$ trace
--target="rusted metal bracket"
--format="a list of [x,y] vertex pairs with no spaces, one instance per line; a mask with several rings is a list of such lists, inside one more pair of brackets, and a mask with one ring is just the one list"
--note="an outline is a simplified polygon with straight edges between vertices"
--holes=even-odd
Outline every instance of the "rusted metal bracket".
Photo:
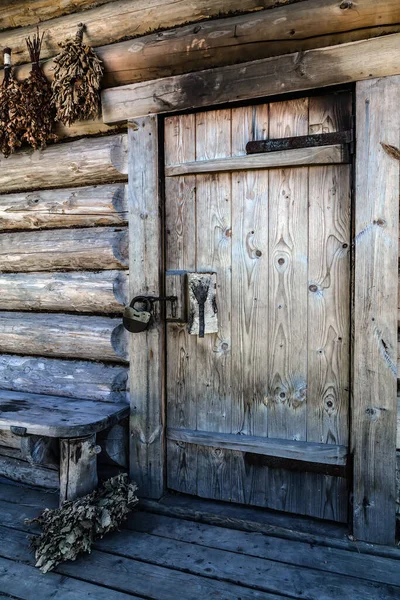
[[254,154],[268,152],[272,152],[295,149],[322,146],[341,144],[351,144],[353,141],[353,130],[346,131],[308,135],[274,139],[251,141],[246,144],[246,154]]

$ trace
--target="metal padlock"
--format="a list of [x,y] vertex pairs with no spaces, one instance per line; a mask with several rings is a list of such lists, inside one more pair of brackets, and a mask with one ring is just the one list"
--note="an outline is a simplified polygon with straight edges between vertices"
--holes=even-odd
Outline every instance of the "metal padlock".
[[[123,325],[129,332],[138,333],[147,330],[152,323],[151,302],[146,298],[138,296],[133,299],[129,306],[125,307],[123,315]],[[145,305],[144,310],[138,310],[134,305],[140,303]]]

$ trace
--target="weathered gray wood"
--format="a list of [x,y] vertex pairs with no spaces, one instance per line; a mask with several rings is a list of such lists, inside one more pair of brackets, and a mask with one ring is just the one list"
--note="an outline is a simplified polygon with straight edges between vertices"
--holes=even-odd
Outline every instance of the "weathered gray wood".
[[400,33],[374,39],[313,50],[229,66],[202,71],[108,89],[102,92],[103,119],[107,123],[114,123],[150,113],[162,113],[271,95],[304,90],[371,78],[400,74],[400,63],[397,50],[400,38]]
[[353,489],[353,525],[355,538],[371,542],[393,544],[395,537],[395,474],[397,391],[397,342],[399,194],[399,162],[387,155],[381,145],[381,141],[400,147],[400,114],[392,110],[400,91],[400,77],[392,77],[356,84],[357,116],[355,240],[354,347],[354,368],[352,422],[352,449],[354,460]]
[[0,446],[11,448],[14,448],[20,450],[21,448],[21,437],[17,436],[13,434],[9,431],[6,431],[0,430]]
[[[131,418],[130,427],[130,475],[138,484],[140,496],[159,498],[164,491],[164,460],[163,455],[164,437],[163,420],[164,416],[163,347],[163,320],[158,318],[151,329],[140,334],[130,335]],[[157,117],[147,117],[130,123],[128,131],[129,165],[129,192],[128,196],[129,216],[129,251],[130,297],[142,294],[160,296],[160,279],[162,255],[158,161],[158,124]]]
[[397,402],[397,429],[396,448],[399,449],[400,449],[400,398],[398,395]]
[[167,440],[179,441],[209,447],[224,448],[274,457],[284,458],[321,464],[346,465],[348,452],[346,446],[338,446],[330,444],[296,441],[281,439],[265,438],[247,435],[239,435],[223,433],[198,431],[173,428],[168,428],[167,433]]
[[21,353],[33,355],[98,360],[107,360],[123,362],[128,360],[128,337],[120,318],[81,315],[77,316],[55,314],[11,312],[0,312],[0,353]]
[[[128,273],[120,270],[98,272],[44,273],[20,273],[0,274],[0,310],[28,310],[102,313],[121,313],[128,302]],[[72,244],[71,248],[72,252],[76,247]]]
[[[63,360],[39,357],[8,355],[0,355],[0,389],[7,389],[17,391],[88,399],[113,402],[122,402],[128,400],[128,367],[123,365],[112,365],[89,361]],[[2,434],[0,431],[0,444],[7,445],[2,442]]]
[[77,188],[44,190],[29,192],[0,195],[0,230],[9,230],[46,228],[106,225],[119,225],[127,222],[127,203],[125,191],[126,187],[124,183],[119,184],[97,185]]
[[351,576],[356,576],[363,579],[395,585],[400,585],[399,561],[394,559],[366,555],[356,551],[352,552],[305,542],[264,535],[256,532],[246,532],[235,529],[213,526],[193,521],[142,512],[136,512],[129,517],[128,526],[131,530],[142,532],[168,539],[183,541],[208,547],[230,551],[241,554],[280,561],[290,565],[294,565]]
[[220,158],[208,160],[202,160],[169,166],[165,167],[165,173],[167,177],[191,174],[222,172],[238,171],[242,170],[293,167],[305,165],[318,165],[348,163],[349,157],[346,146],[338,144],[327,146],[295,149],[278,151],[273,153],[267,153],[251,154],[244,156],[234,156],[230,158]]
[[60,270],[71,271],[89,269],[122,269],[127,267],[128,257],[128,234],[126,228],[101,227],[97,228],[77,229],[57,229],[49,231],[4,233],[0,234],[0,272],[19,272]]
[[7,159],[0,157],[1,184],[1,193],[16,191],[38,189],[89,185],[126,180],[127,168],[127,135],[123,134],[97,138],[88,138],[64,144],[48,146],[45,150],[28,150],[15,153]]
[[21,440],[21,452],[22,458],[32,465],[44,466],[48,468],[56,468],[58,471],[59,465],[59,451],[57,447],[57,441],[49,437],[29,435],[20,438]]
[[187,285],[188,289],[187,293],[189,308],[188,334],[201,336],[202,338],[206,334],[218,333],[218,311],[216,301],[216,295],[217,281],[215,273],[187,273]]
[[96,447],[96,433],[88,436],[71,439],[60,439],[60,507],[64,501],[70,501],[90,493],[96,488],[98,483],[97,472],[97,461],[98,447]]
[[103,464],[115,465],[123,467],[127,467],[129,463],[128,457],[129,437],[128,439],[129,425],[127,421],[122,421],[116,424],[108,430],[98,433],[97,438],[97,442],[102,450],[98,460]]
[[0,456],[0,476],[5,477],[11,480],[30,485],[34,485],[49,489],[55,489],[59,487],[59,475],[57,470],[47,468],[40,466],[34,466],[26,461],[6,456]]
[[0,428],[8,430],[13,426],[26,429],[25,434],[32,435],[54,437],[76,437],[88,435],[112,426],[129,413],[129,406],[125,403],[119,403],[99,402],[81,399],[72,399],[61,397],[0,390]]

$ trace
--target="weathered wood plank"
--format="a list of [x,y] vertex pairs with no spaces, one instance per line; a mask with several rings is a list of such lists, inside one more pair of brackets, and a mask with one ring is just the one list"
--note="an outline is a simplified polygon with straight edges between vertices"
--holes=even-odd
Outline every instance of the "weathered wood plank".
[[[5,389],[17,391],[88,399],[111,402],[120,402],[128,400],[128,367],[123,365],[113,365],[89,361],[60,360],[51,358],[9,355],[1,354],[0,359],[0,389]],[[0,444],[3,444],[2,439],[0,432]]]
[[26,429],[26,434],[50,437],[76,437],[88,435],[105,429],[113,425],[129,413],[128,403],[102,402],[73,398],[69,398],[10,391],[0,389],[0,428],[8,430],[14,425]]
[[0,452],[0,476],[4,477],[8,479],[29,485],[35,485],[49,489],[57,489],[59,486],[59,475],[57,470],[47,468],[39,466],[32,466],[29,462],[6,456],[1,456]]
[[[162,495],[164,488],[164,384],[163,379],[164,357],[164,325],[158,314],[152,328],[140,334],[129,336],[129,347],[131,387],[130,458],[130,475],[138,484],[140,494],[145,497],[158,498]],[[128,161],[129,179],[128,205],[129,209],[129,270],[130,274],[129,291],[130,297],[142,294],[159,296],[163,288],[161,282],[162,254],[159,184],[158,124],[157,117],[148,117],[129,123],[128,134],[129,157]]]
[[[196,205],[195,222],[196,234],[194,242],[196,250],[196,271],[216,272],[218,323],[218,332],[205,335],[204,338],[197,337],[196,355],[196,429],[230,433],[232,413],[231,366],[231,321],[232,287],[231,254],[232,250],[231,177],[229,173],[219,173],[196,176]],[[216,498],[229,501],[232,497],[232,485],[231,480],[232,460],[229,452],[203,446],[186,448],[187,454],[197,454],[197,473],[192,474],[197,480],[197,492],[200,496]],[[195,138],[196,160],[205,161],[231,156],[231,111],[227,109],[197,113],[195,119],[195,128],[192,134]]]
[[255,436],[203,431],[172,428],[167,428],[167,439],[177,441],[209,447],[224,448],[274,457],[285,458],[301,461],[323,464],[346,465],[348,451],[346,446],[340,446],[331,444],[307,442],[259,437]]
[[203,546],[226,550],[252,556],[280,561],[290,565],[296,565],[351,576],[355,574],[362,579],[396,585],[400,586],[400,577],[398,560],[376,556],[370,556],[357,552],[351,552],[321,545],[269,536],[254,532],[252,533],[224,527],[211,526],[198,522],[142,512],[134,513],[129,519],[128,524],[129,529],[169,539],[173,539]]
[[128,274],[124,271],[102,271],[97,273],[91,272],[54,273],[22,273],[0,274],[0,310],[28,310],[103,313],[121,313],[128,302]]
[[[267,306],[269,269],[268,258],[268,187],[269,171],[237,172],[231,174],[232,196],[232,265],[231,348],[226,349],[232,353],[231,381],[232,389],[232,434],[265,436],[267,431],[268,410],[264,401],[268,375],[265,363],[269,345],[268,310]],[[269,104],[232,109],[232,156],[245,155],[247,142],[252,139],[261,139],[268,136],[269,122]],[[262,504],[267,495],[267,468],[261,469],[245,463],[243,452],[233,452],[232,457],[232,499],[237,502]]]
[[94,360],[106,360],[124,362],[128,360],[128,342],[127,333],[122,324],[120,318],[115,318],[96,316],[75,316],[55,314],[16,312],[0,312],[0,352],[16,354],[22,352],[29,355],[87,359]]
[[[41,54],[42,59],[54,56],[59,52],[58,44],[75,35],[78,24],[83,21],[86,26],[85,36],[90,44],[95,47],[112,44],[122,39],[141,36],[153,30],[159,30],[226,14],[232,11],[244,12],[274,7],[276,0],[243,0],[238,10],[237,3],[231,0],[216,0],[211,4],[206,0],[121,0],[110,2],[110,0],[85,0],[81,2],[64,0],[62,9],[49,0],[40,0],[41,7],[22,10],[22,1],[20,0],[16,7],[12,6],[6,11],[0,8],[0,29],[19,28],[0,34],[0,46],[9,45],[13,50],[13,64],[29,63],[30,59],[25,42],[25,38],[35,33],[37,22],[52,20],[41,25],[46,31]],[[388,23],[396,17],[388,7],[384,23]],[[365,20],[368,25],[372,25],[370,14]],[[82,14],[80,8],[91,8]],[[61,16],[63,12],[69,16]],[[3,66],[3,56],[0,62]]]
[[77,121],[69,125],[64,125],[59,122],[56,123],[55,130],[58,140],[62,140],[102,134],[109,134],[126,133],[126,124],[109,125],[105,124],[100,116],[92,120],[84,121]]
[[0,272],[18,272],[63,270],[64,271],[112,269],[125,269],[128,264],[128,233],[127,228],[103,227],[72,229],[56,229],[52,230],[4,233],[0,233]]
[[[165,199],[166,285],[166,292],[173,293],[169,286],[169,270],[196,271],[195,225],[196,203],[196,177],[191,175],[165,179]],[[178,324],[168,322],[166,348],[168,360],[166,381],[167,395],[167,422],[172,427],[196,429],[196,401],[197,395],[195,373],[197,339],[188,334],[186,323]],[[164,129],[165,145],[165,161],[166,165],[195,159],[195,141],[193,133],[195,126],[195,114],[168,117],[165,121]],[[193,448],[186,454],[187,445],[167,441],[167,469],[168,487],[186,493],[193,494],[197,493],[197,479],[194,475],[197,468],[197,452]],[[185,291],[185,277],[180,280],[181,293]]]
[[116,466],[128,467],[129,463],[128,453],[129,443],[129,439],[128,432],[129,428],[127,420],[123,420],[107,430],[97,434],[97,442],[101,448],[101,452],[99,456],[99,460],[102,464],[106,464]]
[[[151,79],[155,79],[182,73],[254,60],[362,39],[399,31],[400,11],[396,0],[388,0],[377,12],[374,0],[363,0],[363,4],[342,6],[335,0],[309,0],[296,7],[284,1],[274,5],[273,0],[247,0],[238,7],[237,3],[218,0],[211,5],[204,0],[200,2],[171,2],[122,0],[85,13],[88,39],[92,45],[97,46],[105,67],[104,87],[111,87]],[[53,57],[58,51],[57,43],[73,35],[82,16],[78,14],[54,20],[49,24],[42,51],[43,58]],[[33,26],[0,34],[3,45],[10,45],[13,49],[13,59],[16,64],[29,62],[24,38],[34,32]],[[251,15],[243,15],[208,21],[195,26],[186,24],[178,28],[176,26],[232,11],[243,12],[259,8],[274,8]],[[54,62],[49,59],[45,65],[46,75],[53,77]],[[27,76],[27,64],[19,69],[21,78]],[[137,39],[114,43],[127,37]],[[175,29],[160,32],[168,27]],[[156,33],[147,34],[156,28]]]
[[377,77],[391,76],[400,73],[400,61],[397,53],[400,38],[400,34],[393,34],[369,40],[350,43],[271,58],[171,77],[104,90],[102,94],[103,120],[107,123],[116,123],[138,115],[176,111],[241,100],[322,87]]
[[127,201],[124,184],[110,184],[77,188],[45,190],[13,194],[0,195],[0,230],[10,230],[73,227],[85,227],[103,225],[119,225],[127,222]]
[[9,0],[6,5],[0,7],[0,30],[16,28],[38,23],[77,11],[77,9],[86,9],[109,2],[111,0],[65,0],[61,3],[56,3],[52,0],[41,0],[33,5],[26,3],[26,0]]
[[43,150],[26,150],[17,152],[7,159],[1,156],[0,161],[1,178],[0,187],[2,193],[16,191],[49,188],[65,187],[89,185],[126,180],[127,170],[127,135],[123,134],[96,138],[89,138],[58,145],[52,145]]
[[187,174],[211,173],[218,172],[226,172],[255,169],[266,169],[302,166],[303,165],[318,165],[343,163],[348,162],[349,159],[346,147],[340,144],[321,147],[305,148],[278,151],[273,153],[266,153],[252,154],[244,156],[234,156],[230,158],[220,158],[208,160],[200,160],[193,162],[179,164],[166,167],[165,172],[166,176],[169,177]]
[[98,486],[97,465],[97,454],[96,439],[96,434],[91,434],[84,437],[79,437],[71,439],[60,439],[60,507],[64,501],[72,501],[76,499],[92,492]]
[[354,454],[353,521],[354,534],[357,538],[371,542],[393,544],[395,537],[395,462],[397,401],[396,397],[397,377],[398,238],[399,224],[399,163],[386,154],[382,147],[381,141],[400,147],[400,116],[392,110],[400,89],[400,77],[392,77],[356,84],[357,117],[355,245],[354,338],[354,366],[352,424],[352,450]]

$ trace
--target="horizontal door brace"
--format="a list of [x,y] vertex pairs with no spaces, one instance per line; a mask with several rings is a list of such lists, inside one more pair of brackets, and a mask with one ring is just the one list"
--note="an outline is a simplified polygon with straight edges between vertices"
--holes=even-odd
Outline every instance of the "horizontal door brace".
[[317,147],[340,144],[348,144],[353,142],[353,132],[350,130],[346,131],[332,132],[327,133],[306,135],[304,136],[295,136],[283,138],[278,138],[263,140],[249,141],[246,146],[246,150],[247,154],[255,154],[265,152],[273,152],[303,148]]

